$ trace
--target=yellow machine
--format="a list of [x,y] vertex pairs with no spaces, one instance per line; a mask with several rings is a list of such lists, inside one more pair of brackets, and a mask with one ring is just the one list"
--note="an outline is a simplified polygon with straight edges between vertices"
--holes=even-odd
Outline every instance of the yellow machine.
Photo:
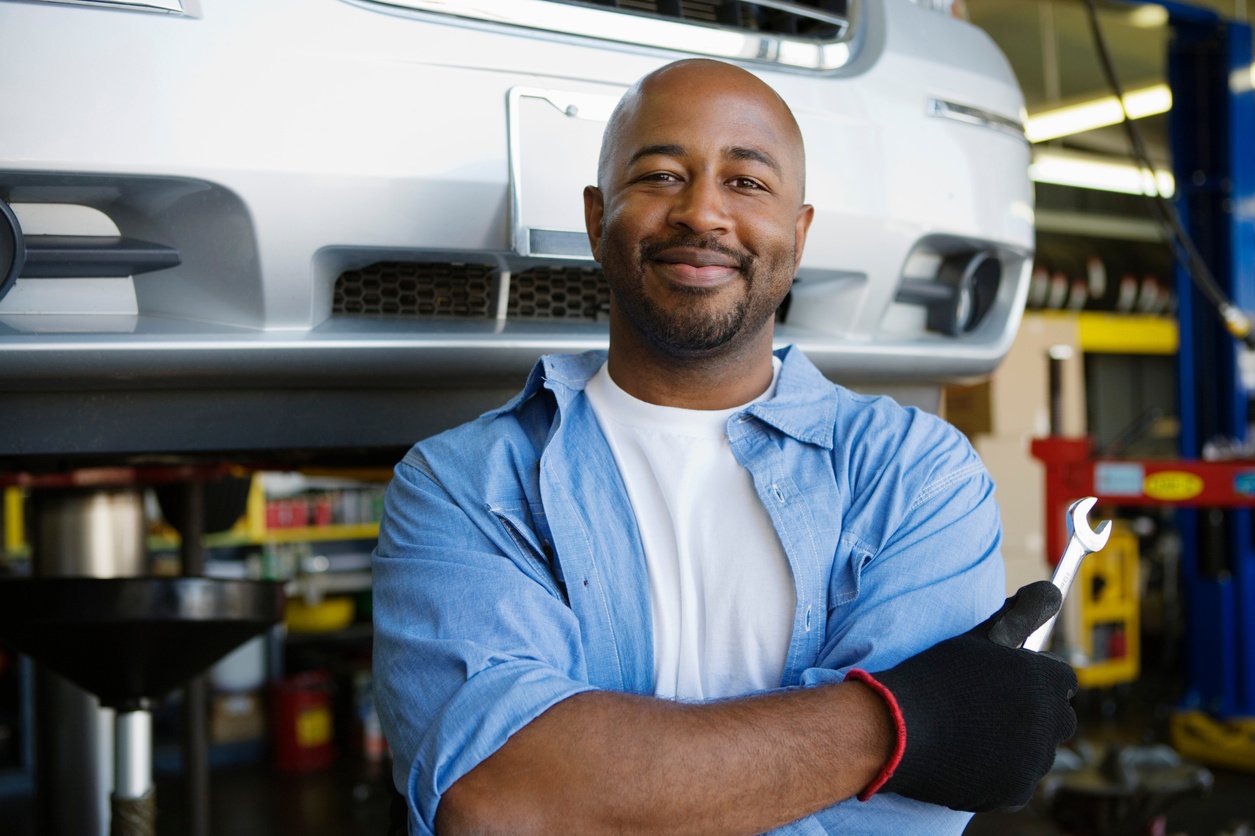
[[1115,520],[1109,541],[1102,551],[1090,555],[1082,562],[1069,599],[1068,639],[1076,652],[1073,657],[1079,683],[1082,688],[1101,688],[1136,680],[1140,673],[1139,555],[1137,538],[1125,523]]
[[1216,719],[1200,711],[1185,710],[1177,713],[1171,718],[1170,733],[1173,747],[1183,756],[1207,764],[1248,771],[1255,771],[1255,718],[1235,718],[1227,720]]

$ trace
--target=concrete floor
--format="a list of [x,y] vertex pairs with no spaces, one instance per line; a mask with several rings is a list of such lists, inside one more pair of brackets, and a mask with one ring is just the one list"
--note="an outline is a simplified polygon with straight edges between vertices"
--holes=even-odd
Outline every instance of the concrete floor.
[[1214,785],[1208,794],[1182,799],[1171,805],[1159,821],[1129,817],[1122,828],[1067,828],[1052,815],[1049,806],[1040,796],[1024,810],[1014,813],[990,813],[975,816],[965,832],[965,836],[1084,836],[1088,834],[1103,834],[1107,836],[1149,836],[1153,834],[1184,834],[1188,836],[1255,836],[1255,775],[1213,769]]
[[[1169,836],[1255,836],[1255,773],[1202,765],[1181,759],[1167,746],[1169,721],[1178,702],[1174,689],[1149,677],[1135,686],[1108,692],[1081,692],[1074,701],[1079,721],[1077,736],[1067,744],[1055,770],[1042,781],[1032,802],[1020,812],[976,815],[964,836]],[[1110,781],[1100,767],[1104,755],[1137,754],[1160,764],[1142,769],[1132,790]],[[1071,777],[1059,764],[1084,765],[1082,778]],[[1068,796],[1060,789],[1069,786],[1085,790]],[[1179,762],[1163,764],[1165,758]]]

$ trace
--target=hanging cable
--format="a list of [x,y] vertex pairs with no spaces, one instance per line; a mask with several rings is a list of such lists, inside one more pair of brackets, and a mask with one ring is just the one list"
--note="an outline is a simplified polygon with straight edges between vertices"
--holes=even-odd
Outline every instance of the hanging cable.
[[1123,117],[1122,124],[1136,162],[1150,174],[1152,204],[1155,208],[1155,214],[1176,259],[1199,290],[1216,309],[1227,330],[1250,349],[1255,350],[1255,330],[1250,319],[1226,295],[1198,250],[1193,238],[1184,227],[1173,203],[1162,195],[1157,186],[1157,175],[1140,130],[1125,108],[1123,89],[1115,72],[1114,65],[1099,23],[1096,0],[1085,0],[1088,20],[1099,61],[1106,81],[1120,105]]

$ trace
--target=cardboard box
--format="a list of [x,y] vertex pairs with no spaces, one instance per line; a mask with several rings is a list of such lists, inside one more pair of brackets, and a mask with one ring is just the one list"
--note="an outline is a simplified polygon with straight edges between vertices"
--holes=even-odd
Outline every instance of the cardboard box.
[[1071,350],[1071,357],[1063,362],[1062,385],[1063,435],[1078,436],[1086,433],[1086,413],[1083,358],[1080,349],[1078,323],[1073,315],[1030,315],[1025,318],[1005,359],[988,379],[948,386],[943,389],[942,416],[974,440],[982,435],[1025,439],[1048,435],[1050,418],[1048,353],[1052,347],[1063,346]]
[[1018,551],[1013,547],[1003,548],[1003,554],[1006,578],[1006,594],[1008,598],[1026,584],[1041,580],[1050,580],[1052,568],[1044,562],[1041,553]]
[[994,425],[992,400],[993,396],[992,386],[989,380],[968,384],[953,384],[943,387],[941,416],[954,425],[972,440],[982,436],[992,434]]
[[209,733],[211,743],[231,743],[258,740],[265,736],[266,726],[263,702],[258,692],[217,693],[211,699]]
[[1029,455],[1027,439],[985,436],[974,438],[973,445],[994,480],[1003,531],[1003,555],[1006,564],[1008,595],[1028,582],[1050,577],[1051,567],[1044,550],[1045,537],[1044,504],[1044,466]]

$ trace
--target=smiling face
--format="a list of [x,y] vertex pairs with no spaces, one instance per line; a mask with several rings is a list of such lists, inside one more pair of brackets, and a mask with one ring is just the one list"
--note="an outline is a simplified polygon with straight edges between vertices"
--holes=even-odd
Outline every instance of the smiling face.
[[670,65],[647,77],[625,97],[608,125],[599,168],[599,187],[585,190],[586,222],[594,255],[601,264],[611,288],[611,343],[630,341],[673,358],[706,357],[765,343],[769,352],[774,313],[791,286],[813,210],[802,203],[804,166],[801,136],[787,107],[766,84],[741,69],[714,61],[693,60]]

